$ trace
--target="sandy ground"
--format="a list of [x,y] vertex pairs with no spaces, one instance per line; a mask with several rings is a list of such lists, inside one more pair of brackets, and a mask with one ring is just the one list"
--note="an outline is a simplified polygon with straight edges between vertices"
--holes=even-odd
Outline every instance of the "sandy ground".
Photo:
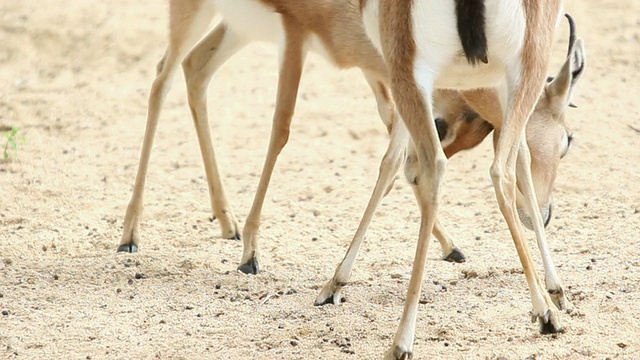
[[[395,333],[409,279],[419,219],[412,193],[405,181],[399,181],[376,214],[341,306],[312,307],[312,301],[344,254],[372,188],[387,137],[366,84],[358,71],[337,71],[317,56],[309,55],[290,143],[280,157],[265,204],[261,236],[263,273],[252,277],[235,272],[242,243],[220,238],[219,224],[210,221],[207,187],[181,77],[177,78],[162,115],[148,179],[140,253],[133,255],[116,254],[125,209],[131,194],[146,117],[147,94],[166,43],[167,3],[155,0],[87,2],[83,1],[23,0],[0,2],[0,125],[18,127],[27,141],[0,168],[0,359],[39,359],[297,359],[380,358]],[[548,230],[550,245],[575,312],[562,315],[566,333],[543,337],[529,320],[529,293],[510,236],[498,210],[488,174],[491,157],[490,142],[449,161],[441,218],[469,259],[464,265],[442,262],[436,241],[431,245],[414,348],[416,358],[493,359],[640,358],[640,146],[638,92],[640,80],[640,4],[633,0],[587,0],[567,4],[587,45],[588,68],[573,101],[580,107],[570,110],[568,122],[576,140],[562,164],[557,182],[555,216]],[[250,207],[267,146],[277,73],[274,46],[252,44],[222,68],[209,93],[211,125],[219,163],[233,210],[242,223]],[[478,277],[464,277],[473,269]]]

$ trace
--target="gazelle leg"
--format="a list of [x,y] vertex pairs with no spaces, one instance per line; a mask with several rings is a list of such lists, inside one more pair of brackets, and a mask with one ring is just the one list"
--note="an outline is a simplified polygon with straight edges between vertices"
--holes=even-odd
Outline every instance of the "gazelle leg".
[[264,164],[257,191],[243,230],[243,254],[238,270],[247,274],[255,274],[259,273],[258,250],[258,232],[262,207],[271,176],[278,156],[288,140],[291,120],[294,112],[299,84],[305,55],[304,48],[305,34],[295,25],[283,18],[283,25],[285,29],[284,49],[281,62],[278,84],[277,97],[268,152]]
[[[502,106],[507,109],[505,119],[499,135],[495,152],[495,157],[490,171],[494,186],[498,203],[503,216],[507,223],[526,277],[529,288],[533,306],[532,319],[538,319],[541,326],[541,333],[559,332],[561,328],[559,313],[539,277],[526,242],[522,225],[516,210],[516,169],[518,154],[525,155],[520,146],[525,143],[525,125],[537,98],[536,86],[541,89],[545,78],[529,73],[525,67],[519,77],[528,81],[514,80],[519,76],[510,74],[506,93],[512,94],[511,103]],[[524,180],[531,179],[529,166],[523,167],[527,159],[522,157],[520,166],[520,172],[525,174]],[[537,202],[530,203],[531,198],[526,197],[527,206],[531,208],[537,207]],[[542,228],[542,220],[538,209],[536,220]],[[531,185],[530,194],[535,194]]]
[[530,169],[531,158],[528,146],[524,138],[520,143],[516,169],[517,173],[517,178],[521,186],[522,192],[526,199],[529,215],[533,222],[533,226],[536,236],[538,247],[540,251],[545,271],[545,283],[552,300],[557,307],[562,310],[566,310],[570,308],[569,302],[564,295],[563,287],[555,267],[547,244],[545,231],[539,207],[538,207]]
[[205,31],[214,15],[214,10],[204,5],[203,7],[190,9],[184,13],[182,17],[172,19],[171,27],[170,42],[165,54],[157,66],[157,74],[151,89],[148,102],[148,114],[145,133],[133,192],[125,214],[123,234],[117,252],[137,252],[140,240],[140,224],[143,208],[143,198],[145,183],[151,151],[161,109],[166,96],[170,89],[172,80],[178,66]]
[[[403,313],[392,346],[386,354],[385,359],[402,359],[411,357],[417,316],[417,311],[430,237],[435,223],[440,199],[440,191],[447,161],[439,140],[433,117],[432,108],[433,74],[437,73],[435,64],[427,64],[413,58],[414,49],[408,44],[404,44],[404,48],[397,52],[392,52],[386,56],[390,65],[393,95],[400,114],[413,140],[415,156],[410,156],[405,167],[405,174],[412,185],[421,213],[421,221],[417,247]],[[412,166],[412,161],[417,161],[418,166]],[[408,68],[405,64],[412,64]]]
[[[409,131],[418,137],[422,134],[427,134],[426,139],[413,138],[416,145],[416,153],[418,164],[418,172],[407,171],[407,176],[413,185],[413,189],[421,211],[421,221],[417,247],[403,313],[391,348],[385,357],[389,359],[401,359],[411,354],[413,345],[417,315],[417,311],[430,237],[435,224],[440,196],[440,189],[446,165],[446,158],[438,140],[437,134],[432,118],[430,104],[430,95],[427,91],[423,107],[428,113],[426,117],[428,125],[424,125],[424,116],[406,116],[407,127],[414,130]],[[398,106],[402,108],[400,101]],[[416,86],[415,91],[419,91]]]
[[392,128],[389,145],[380,165],[378,178],[374,189],[353,239],[342,261],[336,269],[332,279],[324,286],[314,302],[316,306],[332,303],[337,305],[341,302],[341,298],[340,294],[342,287],[346,285],[350,278],[357,253],[363,241],[365,234],[372,219],[374,213],[379,203],[384,196],[403,162],[403,158],[409,137],[406,127],[401,121],[397,121]]
[[246,44],[245,40],[227,28],[225,23],[221,22],[203,39],[195,47],[182,64],[187,85],[189,105],[196,130],[207,177],[210,198],[213,215],[220,222],[222,237],[240,240],[237,221],[229,208],[220,174],[218,169],[210,132],[207,108],[207,89],[215,72],[225,61],[236,53]]

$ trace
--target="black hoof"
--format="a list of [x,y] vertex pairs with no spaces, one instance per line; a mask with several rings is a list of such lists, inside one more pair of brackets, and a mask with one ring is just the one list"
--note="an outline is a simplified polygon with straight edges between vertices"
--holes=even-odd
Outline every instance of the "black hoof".
[[258,274],[258,273],[260,269],[258,261],[256,258],[251,258],[247,263],[243,264],[238,267],[238,270],[246,274],[254,274],[252,275]]
[[463,263],[466,262],[466,258],[464,254],[457,248],[453,248],[452,252],[448,255],[446,256],[444,260],[451,262],[459,263]]
[[551,322],[551,321],[545,323],[541,321],[541,325],[540,332],[542,334],[552,334],[561,333],[562,331],[561,329],[557,329]]
[[233,236],[228,238],[228,239],[233,240],[241,240],[241,236],[240,234],[236,232]]
[[138,245],[137,245],[133,243],[128,243],[130,244],[125,244],[121,245],[117,248],[117,252],[123,252],[132,253],[136,253],[138,250]]

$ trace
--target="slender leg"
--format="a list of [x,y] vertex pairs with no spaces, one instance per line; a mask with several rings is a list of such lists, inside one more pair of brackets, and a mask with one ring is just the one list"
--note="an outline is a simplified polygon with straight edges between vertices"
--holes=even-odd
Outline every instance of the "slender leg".
[[301,73],[305,55],[303,47],[305,38],[303,31],[293,24],[284,19],[285,36],[283,56],[280,69],[278,84],[277,97],[269,146],[258,188],[243,231],[243,255],[238,270],[247,274],[255,274],[259,273],[258,250],[258,232],[262,207],[271,176],[278,156],[288,140],[290,128],[290,124],[294,111]]
[[[436,219],[440,196],[440,189],[447,161],[438,139],[436,129],[432,119],[429,89],[421,83],[423,89],[425,89],[424,101],[417,106],[413,107],[414,113],[410,111],[402,111],[404,103],[398,103],[408,128],[414,138],[416,145],[416,154],[419,167],[418,172],[406,171],[407,176],[412,184],[421,212],[421,223],[417,247],[403,313],[391,348],[386,355],[386,359],[400,359],[411,356],[415,331],[418,304],[427,256],[427,252],[430,238]],[[404,94],[412,93],[409,98],[414,97],[419,94],[418,88],[410,89],[409,85],[405,84]],[[421,106],[427,112],[417,111]],[[423,134],[428,135],[422,139]],[[426,116],[427,120],[423,120]]]
[[[561,327],[558,311],[541,281],[531,257],[522,226],[516,211],[516,170],[517,160],[519,153],[521,160],[518,166],[525,186],[530,188],[525,191],[531,196],[524,197],[530,209],[536,208],[532,214],[537,216],[535,221],[539,221],[540,229],[543,229],[541,216],[535,200],[535,194],[531,179],[528,151],[521,151],[522,147],[525,143],[525,127],[529,116],[536,102],[538,93],[535,89],[542,89],[544,78],[531,75],[525,67],[520,75],[508,74],[508,85],[505,93],[513,95],[504,104],[506,116],[497,141],[494,161],[491,167],[491,175],[494,185],[499,206],[508,226],[517,250],[529,288],[533,306],[532,319],[538,319],[543,333],[559,332]],[[520,79],[529,79],[521,82]]]
[[167,50],[157,67],[157,75],[150,92],[148,104],[148,114],[145,133],[133,193],[125,214],[123,235],[116,251],[120,252],[137,252],[140,240],[140,224],[143,208],[143,197],[145,183],[151,151],[161,109],[166,96],[170,89],[172,80],[178,66],[205,31],[214,14],[213,9],[204,6],[200,9],[195,8],[178,19],[172,19],[170,42]]
[[220,222],[222,237],[240,240],[237,221],[231,211],[227,201],[217,164],[211,137],[207,109],[207,89],[215,72],[225,61],[236,53],[246,44],[246,40],[233,33],[223,21],[217,25],[192,51],[182,63],[188,90],[188,100],[198,139],[207,177],[211,204],[213,215]]
[[529,215],[533,221],[533,225],[536,236],[538,247],[540,251],[545,271],[545,279],[546,287],[555,305],[561,310],[565,310],[570,308],[569,300],[565,298],[562,284],[555,267],[547,244],[545,232],[541,214],[537,202],[530,171],[531,167],[531,161],[529,149],[524,138],[520,143],[517,161],[517,179],[520,184],[527,203]]
[[[398,23],[381,19],[382,46],[385,51],[385,58],[389,66],[393,97],[397,104],[398,110],[413,140],[415,155],[405,166],[405,174],[413,187],[421,213],[421,221],[417,247],[403,313],[392,345],[384,358],[389,359],[403,359],[411,357],[417,317],[418,304],[427,256],[429,241],[436,219],[440,198],[441,184],[444,176],[447,160],[440,143],[433,116],[432,101],[434,77],[439,67],[438,62],[451,57],[443,53],[441,60],[433,60],[429,63],[424,62],[416,54],[415,44],[395,38],[399,34],[411,34],[410,21],[406,23]],[[380,11],[382,16],[398,11],[411,12],[401,6],[391,8],[390,2],[382,5]],[[417,161],[418,166],[411,166],[411,161]]]
[[379,175],[371,197],[352,241],[342,261],[336,269],[333,277],[322,289],[314,303],[317,306],[332,303],[336,305],[340,303],[341,298],[340,294],[342,287],[346,285],[350,278],[357,253],[363,241],[365,234],[372,219],[374,213],[379,203],[384,196],[389,186],[392,182],[402,163],[409,136],[406,128],[402,122],[398,121],[392,128],[391,137],[387,150],[381,162],[379,169]]

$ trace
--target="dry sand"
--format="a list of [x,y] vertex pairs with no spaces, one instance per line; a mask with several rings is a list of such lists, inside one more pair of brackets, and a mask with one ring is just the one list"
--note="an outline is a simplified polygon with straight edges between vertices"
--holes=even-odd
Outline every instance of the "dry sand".
[[[242,243],[220,238],[219,224],[210,221],[207,187],[181,77],[176,78],[162,115],[148,178],[140,253],[132,255],[116,254],[125,208],[130,197],[146,118],[147,93],[166,43],[167,3],[158,0],[89,2],[85,1],[22,0],[0,2],[0,125],[18,127],[26,140],[0,170],[0,359],[299,359],[380,358],[395,332],[408,283],[418,227],[418,211],[409,186],[401,179],[377,212],[341,306],[312,307],[313,300],[345,252],[374,183],[387,135],[375,111],[375,103],[359,71],[337,71],[316,55],[309,55],[290,141],[279,160],[265,204],[261,236],[263,273],[255,277],[235,273]],[[414,349],[416,359],[435,358],[473,359],[640,358],[640,112],[638,102],[640,75],[640,3],[633,0],[570,1],[566,9],[574,15],[588,52],[588,67],[567,117],[576,139],[561,167],[557,183],[555,216],[548,230],[550,246],[575,312],[561,316],[567,331],[556,336],[542,336],[528,318],[531,307],[526,283],[506,226],[498,211],[488,174],[492,151],[490,141],[449,161],[441,217],[469,259],[464,265],[442,262],[438,244],[432,241]],[[277,75],[275,47],[257,44],[246,48],[220,70],[209,92],[211,125],[219,163],[233,210],[242,223],[249,209],[266,150]],[[557,46],[555,66],[561,61],[564,45]],[[468,271],[475,271],[478,277],[464,278]]]

